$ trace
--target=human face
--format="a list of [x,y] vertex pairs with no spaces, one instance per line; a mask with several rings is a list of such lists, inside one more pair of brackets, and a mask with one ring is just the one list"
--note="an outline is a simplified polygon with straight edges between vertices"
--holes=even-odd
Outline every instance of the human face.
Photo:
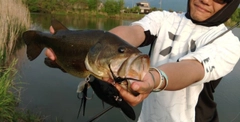
[[224,3],[214,2],[219,0],[190,0],[190,15],[193,20],[200,21],[200,22],[206,20],[212,16],[225,6],[228,3]]

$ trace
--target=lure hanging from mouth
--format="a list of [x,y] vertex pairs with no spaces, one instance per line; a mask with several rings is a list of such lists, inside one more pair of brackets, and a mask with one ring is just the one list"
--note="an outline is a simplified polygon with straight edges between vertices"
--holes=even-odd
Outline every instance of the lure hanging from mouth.
[[[86,78],[87,80],[82,82],[85,82],[84,89],[83,87],[80,87],[84,84],[82,83],[81,82],[79,88],[83,88],[77,91],[82,91],[82,94],[86,96],[82,96],[81,105],[83,104],[86,105],[87,95],[86,95],[87,91],[88,83],[92,86],[91,87],[96,95],[104,102],[105,102],[110,105],[121,109],[124,114],[131,119],[134,120],[136,119],[136,117],[135,113],[133,109],[120,95],[119,91],[111,84],[94,77],[95,76],[90,75],[90,76]],[[85,106],[83,109],[83,113],[85,113]],[[81,107],[80,108],[81,110]]]

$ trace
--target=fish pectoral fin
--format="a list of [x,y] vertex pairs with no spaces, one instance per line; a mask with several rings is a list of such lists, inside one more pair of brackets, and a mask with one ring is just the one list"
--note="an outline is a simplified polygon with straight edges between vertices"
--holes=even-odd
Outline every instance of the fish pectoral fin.
[[68,28],[64,26],[61,22],[55,19],[52,19],[51,24],[54,30],[54,34],[58,32],[60,30],[68,30]]
[[67,72],[54,61],[49,58],[45,58],[44,62],[45,64],[46,65],[51,68],[57,68],[61,70],[61,71],[65,73]]
[[133,109],[127,102],[122,99],[121,101],[117,101],[119,105],[119,106],[123,113],[131,119],[134,120],[136,119],[136,117],[135,113]]

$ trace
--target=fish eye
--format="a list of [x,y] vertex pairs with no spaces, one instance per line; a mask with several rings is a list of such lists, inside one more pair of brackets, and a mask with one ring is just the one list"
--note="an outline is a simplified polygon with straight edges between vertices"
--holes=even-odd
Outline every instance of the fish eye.
[[124,53],[126,49],[123,47],[119,47],[118,50],[119,53]]

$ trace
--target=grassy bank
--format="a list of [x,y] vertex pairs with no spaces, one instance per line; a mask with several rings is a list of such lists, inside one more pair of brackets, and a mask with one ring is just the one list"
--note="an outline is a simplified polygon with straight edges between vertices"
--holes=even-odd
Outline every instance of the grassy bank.
[[29,12],[27,7],[25,6],[21,0],[0,0],[0,122],[42,122],[41,118],[37,115],[31,114],[30,112],[26,111],[20,110],[17,108],[18,104],[20,101],[20,87],[13,82],[17,71],[15,67],[17,60],[12,56],[16,50],[16,44],[21,41],[17,41],[21,35],[21,33],[30,27],[30,12]]
[[11,62],[11,64],[6,67],[0,67],[0,122],[39,122],[43,121],[39,115],[37,115],[33,114],[28,111],[24,111],[20,110],[17,109],[18,103],[19,101],[20,103],[20,89],[17,84],[13,82],[17,71],[15,68],[15,64],[17,63],[17,60],[15,60]]
[[23,3],[21,0],[0,0],[0,41],[1,39],[0,46],[0,53],[2,57],[0,58],[2,62],[4,60],[2,59],[8,60],[10,54],[11,55],[13,53],[16,42],[23,30],[26,30],[30,25],[30,13],[28,9]]
[[12,84],[12,77],[16,74],[16,70],[14,70],[13,65],[15,65],[15,61],[11,63],[13,64],[7,68],[3,67],[1,67],[0,72],[0,105],[0,121],[12,121],[14,117],[15,107],[17,103],[18,100],[16,98],[13,92],[10,91],[10,89],[15,89]]

